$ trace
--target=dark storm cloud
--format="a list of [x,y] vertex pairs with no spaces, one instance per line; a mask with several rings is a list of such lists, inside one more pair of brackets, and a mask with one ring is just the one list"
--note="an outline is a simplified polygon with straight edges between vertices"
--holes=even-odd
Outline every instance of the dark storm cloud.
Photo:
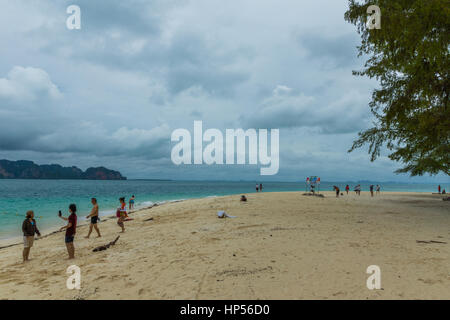
[[0,128],[0,148],[4,150],[25,150],[45,152],[60,152],[93,153],[100,155],[115,155],[126,154],[132,156],[146,156],[150,158],[161,158],[170,151],[169,141],[170,131],[166,124],[147,130],[134,128],[130,129],[124,126],[113,130],[107,130],[101,124],[83,120],[77,120],[76,111],[72,110],[66,106],[66,102],[63,95],[44,70],[36,68],[14,67],[8,74],[6,78],[0,78],[0,114],[3,122]]
[[[250,59],[245,48],[225,47],[221,42],[208,39],[203,34],[183,29],[178,30],[172,34],[169,29],[171,22],[168,16],[171,11],[178,6],[188,3],[187,1],[107,1],[82,1],[77,4],[81,7],[82,21],[82,29],[75,32],[62,29],[55,29],[53,24],[44,24],[38,29],[32,32],[33,37],[42,38],[40,50],[49,55],[59,52],[63,53],[67,58],[120,70],[144,73],[158,79],[165,84],[172,95],[193,87],[200,87],[209,93],[224,96],[232,95],[237,86],[248,79],[249,75],[242,70],[233,66],[236,61],[242,59]],[[66,18],[65,14],[58,19]],[[44,41],[50,37],[52,41]]]
[[285,86],[278,86],[273,92],[271,96],[264,100],[261,107],[257,113],[240,118],[245,127],[268,128],[292,128],[301,127],[318,128],[320,132],[327,134],[336,133],[349,133],[358,131],[367,126],[368,115],[366,109],[361,107],[367,103],[366,98],[357,92],[352,90],[343,95],[339,100],[332,101],[305,95]]
[[296,37],[298,45],[306,50],[308,59],[318,62],[324,66],[330,68],[334,67],[343,68],[345,67],[350,68],[358,64],[357,53],[357,47],[360,43],[360,40],[357,34],[349,34],[328,36],[318,33],[315,34],[311,33],[306,34],[302,34]]

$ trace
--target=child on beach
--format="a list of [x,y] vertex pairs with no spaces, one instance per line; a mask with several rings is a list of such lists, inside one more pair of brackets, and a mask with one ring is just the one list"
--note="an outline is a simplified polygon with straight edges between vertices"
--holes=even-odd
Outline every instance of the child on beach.
[[89,238],[92,232],[92,231],[94,227],[98,235],[98,237],[102,237],[101,236],[99,229],[97,225],[99,216],[99,210],[96,198],[92,198],[91,201],[93,207],[90,214],[85,218],[91,220],[88,235],[84,238]]
[[117,214],[116,215],[118,218],[117,224],[121,227],[122,231],[120,232],[124,233],[125,231],[124,225],[124,221],[127,216],[125,198],[123,197],[119,199],[120,203],[120,205],[117,210]]
[[77,208],[75,204],[70,204],[69,209],[70,214],[68,218],[64,217],[60,214],[60,218],[66,221],[68,221],[68,224],[60,229],[60,231],[66,230],[65,239],[66,247],[68,252],[69,258],[70,259],[74,259],[75,256],[74,237],[76,233],[77,220],[77,216],[76,214]]
[[26,214],[26,218],[23,222],[22,227],[24,244],[23,255],[23,261],[24,263],[29,260],[29,254],[34,242],[35,234],[39,236],[41,236],[40,232],[37,227],[36,222],[34,218],[34,212],[30,210]]

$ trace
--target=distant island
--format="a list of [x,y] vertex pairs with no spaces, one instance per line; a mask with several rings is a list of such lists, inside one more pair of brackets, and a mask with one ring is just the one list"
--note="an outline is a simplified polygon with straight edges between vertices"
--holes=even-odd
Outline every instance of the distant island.
[[101,180],[126,180],[126,177],[123,177],[120,172],[108,169],[104,167],[90,168],[83,172],[82,170],[74,166],[70,167],[64,167],[58,164],[44,165],[38,165],[31,161],[23,160],[16,161],[0,160],[0,179],[56,179]]

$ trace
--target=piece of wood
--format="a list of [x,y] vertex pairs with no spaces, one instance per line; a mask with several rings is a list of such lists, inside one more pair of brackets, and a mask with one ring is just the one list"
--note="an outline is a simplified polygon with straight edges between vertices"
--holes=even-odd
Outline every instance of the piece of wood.
[[105,245],[97,247],[98,248],[93,249],[93,252],[103,251],[108,249],[110,246],[114,246],[120,237],[121,236],[117,236],[115,240]]
[[417,243],[432,244],[432,243],[437,244],[447,244],[447,242],[436,241],[432,240],[428,241],[420,240],[416,240]]

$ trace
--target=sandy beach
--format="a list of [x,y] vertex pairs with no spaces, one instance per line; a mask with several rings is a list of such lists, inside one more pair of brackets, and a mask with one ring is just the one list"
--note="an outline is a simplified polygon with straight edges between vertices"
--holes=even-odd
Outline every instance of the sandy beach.
[[[126,223],[126,233],[122,234],[116,245],[105,251],[93,252],[94,248],[114,240],[120,231],[115,219],[105,220],[99,224],[103,237],[97,239],[94,231],[90,239],[84,239],[88,226],[79,226],[75,242],[76,259],[68,262],[63,233],[53,234],[36,241],[31,251],[31,261],[22,265],[22,244],[0,249],[0,299],[450,299],[450,203],[442,201],[442,196],[422,193],[385,193],[372,199],[367,192],[358,197],[353,193],[337,199],[332,192],[325,192],[325,198],[302,196],[302,192],[248,194],[248,203],[239,202],[239,195],[170,203],[133,213],[134,220]],[[366,268],[371,265],[380,266],[382,289],[370,291],[366,286]],[[67,267],[74,264],[81,268],[81,290],[66,289]],[[237,218],[217,219],[218,210],[223,210]],[[79,216],[80,223],[85,218]]]

